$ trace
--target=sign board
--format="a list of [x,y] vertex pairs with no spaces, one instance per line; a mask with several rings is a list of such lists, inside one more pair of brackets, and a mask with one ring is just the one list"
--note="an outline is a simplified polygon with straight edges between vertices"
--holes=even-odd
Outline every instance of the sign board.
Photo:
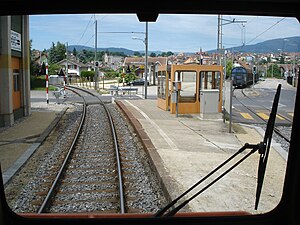
[[11,31],[11,49],[16,51],[20,51],[21,53],[21,34],[16,32],[12,30]]
[[224,107],[227,113],[230,113],[230,104],[231,98],[230,100],[231,96],[230,94],[232,82],[231,80],[226,80],[225,83],[223,91],[224,90],[225,103],[224,101]]

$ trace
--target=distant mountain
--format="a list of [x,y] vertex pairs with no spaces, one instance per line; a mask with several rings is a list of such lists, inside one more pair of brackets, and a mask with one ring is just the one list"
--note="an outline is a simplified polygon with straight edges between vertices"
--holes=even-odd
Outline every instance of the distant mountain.
[[[109,47],[107,48],[97,48],[97,51],[101,51],[118,52],[122,52],[126,55],[134,55],[134,53],[135,51],[124,48]],[[73,51],[74,47],[76,50],[77,51],[82,51],[84,49],[90,51],[94,51],[95,49],[91,47],[80,45],[72,45],[68,46],[68,48],[69,51]]]
[[[237,52],[260,53],[278,53],[282,51],[283,52],[300,52],[300,36],[295,36],[297,37],[293,37],[281,38],[269,40],[255,44],[251,45],[240,46],[231,48],[226,48],[226,50]],[[130,56],[134,55],[134,51],[129,49],[123,48],[110,47],[106,48],[98,48],[97,51],[121,52],[122,52],[126,55]],[[94,48],[86,46],[78,45],[71,45],[68,47],[69,51],[73,51],[74,47],[77,51],[83,51],[81,50],[85,49],[89,51],[94,51]],[[152,52],[156,54],[160,54],[163,52],[161,51],[149,51],[149,56]],[[213,50],[208,51],[206,52],[212,53],[218,51],[215,49]],[[142,50],[141,51],[137,51],[142,54],[146,51]],[[185,54],[193,54],[188,52]]]
[[[237,52],[259,53],[278,53],[282,51],[283,52],[299,52],[300,50],[300,36],[295,36],[297,37],[291,37],[275,39],[269,40],[255,44],[251,45],[240,46],[231,48],[226,48],[226,50]],[[210,52],[215,52],[218,50],[214,49],[216,50],[207,51]]]

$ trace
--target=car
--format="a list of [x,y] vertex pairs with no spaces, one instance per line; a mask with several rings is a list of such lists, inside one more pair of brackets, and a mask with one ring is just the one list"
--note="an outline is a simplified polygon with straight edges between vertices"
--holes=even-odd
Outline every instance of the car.
[[[145,79],[143,78],[139,78],[141,79],[137,79],[132,81],[128,83],[129,87],[131,85],[136,86],[140,85],[144,85],[145,81]],[[147,85],[149,85],[149,81],[147,81]]]

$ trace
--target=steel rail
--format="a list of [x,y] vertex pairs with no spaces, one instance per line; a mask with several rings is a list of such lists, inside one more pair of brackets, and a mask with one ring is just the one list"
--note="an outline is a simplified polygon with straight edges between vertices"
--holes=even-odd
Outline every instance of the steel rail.
[[114,142],[117,165],[117,168],[119,185],[120,205],[120,213],[125,213],[125,203],[124,188],[123,181],[122,176],[123,178],[121,166],[121,161],[120,157],[119,148],[117,136],[114,124],[111,114],[109,110],[102,100],[96,95],[93,93],[85,89],[82,89],[78,87],[70,86],[68,84],[67,88],[73,88],[87,93],[98,99],[103,106],[105,110],[110,122],[110,126]]
[[[236,100],[251,112],[254,114],[265,123],[267,124],[267,121],[260,116],[252,109],[246,105],[235,96],[234,96]],[[290,139],[288,138],[284,135],[275,127],[274,128],[274,132],[282,138],[289,143],[290,143]],[[243,91],[241,92],[245,95],[243,92]],[[270,111],[269,108],[268,110]],[[251,99],[250,97],[249,99]]]
[[66,156],[62,165],[60,168],[60,169],[50,189],[47,194],[47,195],[38,211],[39,215],[41,213],[44,213],[47,208],[48,208],[55,193],[55,191],[63,173],[65,171],[67,163],[72,153],[80,132],[81,132],[86,115],[86,102],[85,100],[80,94],[73,90],[70,90],[82,97],[83,99],[84,104],[83,105],[83,112],[82,114],[80,123],[71,145]]

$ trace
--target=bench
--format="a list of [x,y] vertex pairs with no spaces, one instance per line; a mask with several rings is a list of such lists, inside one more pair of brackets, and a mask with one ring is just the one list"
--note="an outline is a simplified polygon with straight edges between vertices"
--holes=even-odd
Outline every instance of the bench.
[[110,88],[107,90],[111,92],[109,93],[112,95],[117,95],[118,97],[118,93],[119,89],[118,87],[114,85],[110,85]]
[[110,85],[110,89],[109,87],[108,92],[109,90],[111,95],[116,95],[117,97],[119,92],[123,93],[127,92],[129,94],[130,92],[130,95],[133,90],[137,95],[138,91],[138,88],[129,86],[130,87],[118,87],[114,85]]
[[121,91],[123,94],[124,92],[131,93],[133,90],[137,95],[138,91],[138,88],[129,86],[130,87],[120,87],[118,88],[120,92]]

